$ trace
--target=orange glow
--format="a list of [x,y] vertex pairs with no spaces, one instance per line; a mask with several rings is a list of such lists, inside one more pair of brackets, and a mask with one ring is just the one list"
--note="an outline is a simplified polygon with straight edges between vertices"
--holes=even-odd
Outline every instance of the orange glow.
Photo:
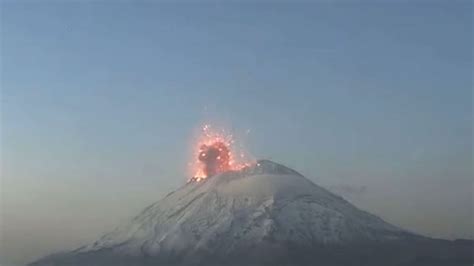
[[235,141],[232,134],[228,134],[223,130],[216,130],[207,124],[201,128],[199,137],[193,145],[193,158],[190,164],[192,175],[191,179],[188,181],[194,181],[199,182],[209,177],[228,171],[239,170],[244,167],[250,165],[250,160],[247,159],[243,151],[236,152]]

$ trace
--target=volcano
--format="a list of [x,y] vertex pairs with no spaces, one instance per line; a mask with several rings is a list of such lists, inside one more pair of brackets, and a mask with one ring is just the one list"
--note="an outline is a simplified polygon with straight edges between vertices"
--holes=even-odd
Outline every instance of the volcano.
[[294,170],[267,160],[262,160],[236,171],[226,171],[200,181],[192,181],[148,207],[126,224],[106,234],[95,242],[73,251],[49,256],[31,264],[35,266],[55,265],[60,266],[139,266],[146,265],[181,266],[195,265],[216,266],[234,265],[245,266],[278,265],[298,266],[323,265],[472,265],[472,241],[452,241],[432,239],[415,234],[388,223],[376,216],[359,209],[344,199],[315,184]]

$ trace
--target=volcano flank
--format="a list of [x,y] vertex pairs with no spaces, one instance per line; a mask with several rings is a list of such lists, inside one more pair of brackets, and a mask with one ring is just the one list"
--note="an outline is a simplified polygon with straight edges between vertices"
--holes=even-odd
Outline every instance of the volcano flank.
[[182,266],[193,265],[238,265],[242,266],[281,265],[305,266],[318,265],[472,265],[472,242],[439,240],[420,236],[388,223],[376,216],[361,210],[342,198],[315,184],[294,170],[267,160],[261,160],[239,170],[217,169],[220,153],[219,146],[207,148],[201,160],[210,160],[208,172],[209,177],[201,181],[192,181],[148,207],[126,224],[106,234],[95,242],[73,251],[50,256],[31,264],[36,266],[53,265],[61,266],[70,265],[106,266],[119,265],[127,266],[156,265]]

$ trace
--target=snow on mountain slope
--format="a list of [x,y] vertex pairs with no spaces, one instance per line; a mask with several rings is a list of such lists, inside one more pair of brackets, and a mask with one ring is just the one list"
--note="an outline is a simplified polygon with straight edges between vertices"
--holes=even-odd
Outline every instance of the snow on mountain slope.
[[399,238],[404,235],[404,231],[366,212],[360,210],[342,198],[313,183],[295,171],[270,161],[263,160],[240,171],[228,172],[197,182],[191,182],[145,209],[127,224],[104,236],[94,243],[76,251],[80,253],[104,250],[112,250],[121,254],[143,256],[152,256],[168,252],[189,254],[201,250],[210,250],[223,254],[230,253],[234,250],[267,243],[291,242],[300,245],[347,243],[365,241],[380,241]]

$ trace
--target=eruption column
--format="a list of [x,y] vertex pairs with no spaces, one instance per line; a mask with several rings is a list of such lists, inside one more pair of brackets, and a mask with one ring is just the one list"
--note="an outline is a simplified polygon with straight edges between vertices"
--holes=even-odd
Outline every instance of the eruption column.
[[216,142],[210,145],[203,144],[200,148],[199,160],[203,165],[203,170],[206,177],[208,177],[230,170],[230,151],[228,147],[222,142]]

